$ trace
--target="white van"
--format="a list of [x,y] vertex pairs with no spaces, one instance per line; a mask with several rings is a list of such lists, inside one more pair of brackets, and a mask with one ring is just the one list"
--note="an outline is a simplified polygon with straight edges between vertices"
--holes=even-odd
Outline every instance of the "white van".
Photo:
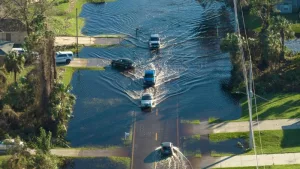
[[56,63],[64,63],[69,64],[73,59],[74,55],[72,51],[58,51],[60,52],[56,52]]

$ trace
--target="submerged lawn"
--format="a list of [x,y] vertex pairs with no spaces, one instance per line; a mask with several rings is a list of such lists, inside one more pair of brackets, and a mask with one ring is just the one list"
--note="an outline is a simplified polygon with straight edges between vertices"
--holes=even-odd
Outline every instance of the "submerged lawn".
[[185,156],[196,157],[201,157],[201,153],[199,145],[200,137],[200,135],[193,135],[188,137],[184,137],[182,138],[183,142],[183,152]]
[[[274,166],[265,166],[265,169],[300,169],[300,165],[276,165]],[[229,168],[221,168],[224,169],[256,169],[256,167],[231,167]],[[264,168],[262,165],[260,168]],[[217,167],[216,169],[218,169]]]
[[[72,6],[69,5],[69,2],[58,4],[60,5],[55,6],[56,10],[56,15],[52,17],[53,19],[52,23],[51,23],[55,28],[55,33],[59,35],[63,35],[76,36],[76,9],[77,7],[78,16],[81,16],[80,15],[82,8],[83,5],[89,1],[90,0],[73,0],[75,4]],[[79,17],[78,17],[78,30],[79,35],[83,35],[85,33],[81,31],[84,25],[84,19]],[[115,0],[105,0],[106,2],[110,2]],[[115,37],[119,35],[111,35]],[[112,37],[108,35],[107,37]]]
[[[260,144],[259,133],[257,130],[255,133],[255,140],[257,148],[257,153],[262,155],[261,150],[261,146],[264,154],[285,153],[300,152],[300,129],[296,129],[294,130],[283,130],[265,131],[261,131],[261,138],[262,146]],[[210,134],[209,137],[210,141],[215,142],[219,142],[232,139],[240,138],[245,139],[247,143],[248,142],[249,136],[249,132],[238,132],[234,133],[222,133]],[[212,156],[222,156],[233,155],[233,153],[231,152],[217,152],[213,150],[212,152]],[[248,154],[254,154],[253,150],[244,153]],[[237,146],[237,144],[235,145],[231,145],[233,146]]]
[[65,85],[69,85],[72,79],[73,73],[78,70],[92,70],[96,71],[103,70],[105,69],[102,67],[71,67],[61,66],[57,68],[58,72],[61,76],[62,77],[62,81]]
[[[267,100],[257,97],[257,101],[258,111],[256,115],[255,106],[254,108],[253,106],[253,119],[256,119],[256,116],[258,113],[259,120],[264,120],[283,119],[296,118],[300,118],[300,94],[295,93],[291,93],[289,94],[270,94],[262,96],[262,97],[267,99]],[[246,99],[241,100],[242,112],[242,116],[238,121],[248,120],[249,118],[248,108],[248,104]],[[254,99],[253,101],[253,105],[254,107]]]

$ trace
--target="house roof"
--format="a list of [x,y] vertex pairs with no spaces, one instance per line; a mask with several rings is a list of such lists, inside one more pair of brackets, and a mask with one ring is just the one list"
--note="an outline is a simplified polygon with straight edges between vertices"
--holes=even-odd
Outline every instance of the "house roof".
[[13,47],[13,43],[5,41],[0,41],[0,56],[3,56],[7,54],[11,51]]
[[26,31],[26,27],[25,26],[20,20],[14,19],[0,19],[0,32],[15,32]]

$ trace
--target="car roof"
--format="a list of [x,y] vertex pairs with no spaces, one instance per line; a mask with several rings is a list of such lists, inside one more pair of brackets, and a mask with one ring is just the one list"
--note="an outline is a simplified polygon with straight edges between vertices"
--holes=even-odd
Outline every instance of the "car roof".
[[129,60],[131,59],[125,58],[123,59],[118,59],[118,61],[122,60],[130,63],[133,63],[133,61]]
[[155,74],[155,70],[145,70],[145,74]]
[[60,51],[56,52],[56,54],[73,54],[73,52],[71,51]]
[[12,48],[12,51],[24,51],[24,49],[22,48]]
[[167,147],[171,147],[172,143],[170,142],[164,142],[160,144],[162,145],[160,146]]
[[152,98],[152,94],[150,93],[143,93],[142,96],[151,96]]
[[159,34],[151,34],[151,37],[158,37],[159,39]]

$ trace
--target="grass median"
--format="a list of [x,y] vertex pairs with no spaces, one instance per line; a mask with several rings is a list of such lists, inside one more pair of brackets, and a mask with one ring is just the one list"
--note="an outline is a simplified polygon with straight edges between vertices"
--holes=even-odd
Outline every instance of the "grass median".
[[[268,154],[285,153],[289,153],[300,152],[300,142],[298,141],[300,138],[300,129],[297,129],[293,130],[283,130],[265,131],[261,131],[260,135],[261,137],[261,144],[260,143],[259,131],[254,132],[255,134],[255,140],[257,148],[257,152],[258,154]],[[220,143],[229,140],[242,139],[246,142],[242,143],[235,142],[235,143],[231,145],[232,147],[239,146],[242,144],[245,146],[243,155],[244,154],[254,154],[253,150],[249,151],[247,149],[247,144],[249,141],[249,132],[237,132],[233,133],[220,133],[210,134],[209,137],[210,141],[216,143]],[[212,150],[211,155],[214,156],[225,156],[236,155],[235,153],[231,152],[231,148],[229,146],[228,151],[224,151]],[[263,153],[261,151],[261,147],[263,152]]]
[[181,121],[180,119],[180,123],[186,124],[190,124],[199,125],[200,124],[200,120],[186,120],[182,119]]

